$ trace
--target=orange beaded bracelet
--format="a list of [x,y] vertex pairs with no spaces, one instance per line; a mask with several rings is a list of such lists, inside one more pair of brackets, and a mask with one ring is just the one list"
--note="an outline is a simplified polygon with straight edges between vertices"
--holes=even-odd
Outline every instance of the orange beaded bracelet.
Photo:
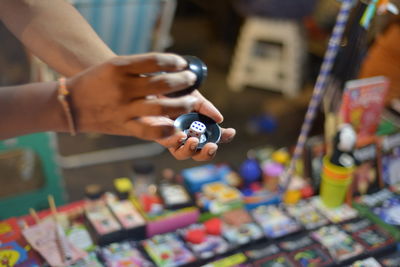
[[62,77],[58,79],[58,101],[60,102],[67,120],[68,125],[69,129],[71,135],[74,136],[76,135],[76,128],[73,117],[69,102],[67,98],[70,93],[66,85],[66,77]]

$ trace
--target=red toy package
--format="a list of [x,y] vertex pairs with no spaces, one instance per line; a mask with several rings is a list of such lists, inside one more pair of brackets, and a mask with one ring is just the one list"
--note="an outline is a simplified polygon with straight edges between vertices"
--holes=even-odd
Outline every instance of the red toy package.
[[382,76],[368,78],[348,81],[345,86],[345,89],[343,95],[341,110],[340,111],[343,122],[352,124],[359,137],[367,137],[375,134],[378,125],[380,121],[381,112],[384,105],[384,101],[389,85],[389,80]]

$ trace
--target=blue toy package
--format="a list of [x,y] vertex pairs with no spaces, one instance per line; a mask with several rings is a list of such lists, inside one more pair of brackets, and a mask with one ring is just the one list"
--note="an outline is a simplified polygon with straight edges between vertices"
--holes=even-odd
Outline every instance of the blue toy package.
[[396,196],[395,196],[384,201],[381,206],[375,207],[373,210],[374,213],[382,219],[380,220],[382,220],[388,224],[400,227],[400,198]]
[[225,182],[223,178],[231,172],[230,166],[226,165],[219,165],[219,166],[211,164],[201,166],[192,168],[184,169],[181,173],[183,177],[185,185],[190,192],[194,194],[201,191],[203,185],[214,182]]
[[251,211],[251,213],[255,221],[260,225],[263,230],[265,235],[269,238],[273,239],[282,237],[287,235],[292,234],[301,230],[301,225],[299,224],[293,219],[284,213],[281,209],[273,205],[268,206],[261,206]]

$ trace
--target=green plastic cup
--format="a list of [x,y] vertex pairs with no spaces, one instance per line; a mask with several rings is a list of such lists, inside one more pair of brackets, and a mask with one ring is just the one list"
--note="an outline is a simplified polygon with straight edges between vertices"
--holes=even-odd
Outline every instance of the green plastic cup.
[[345,179],[333,179],[328,176],[324,173],[322,175],[322,179],[320,191],[320,197],[325,206],[330,208],[334,208],[338,207],[343,204],[348,188],[352,181],[352,175],[349,175],[349,178]]

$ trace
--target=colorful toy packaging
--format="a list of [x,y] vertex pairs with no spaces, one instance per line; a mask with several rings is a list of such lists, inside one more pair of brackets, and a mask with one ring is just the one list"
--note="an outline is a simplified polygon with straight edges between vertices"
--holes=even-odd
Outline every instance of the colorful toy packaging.
[[317,266],[326,267],[334,265],[332,260],[327,253],[323,250],[321,246],[320,246],[316,244],[315,245],[303,248],[290,253],[290,258],[295,265],[297,267],[306,267]]
[[282,267],[296,267],[294,263],[290,260],[289,256],[285,254],[279,254],[271,256],[255,261],[253,264],[253,266],[258,267],[273,267],[277,266]]
[[221,217],[223,222],[222,229],[223,236],[232,244],[239,246],[247,244],[251,242],[261,240],[264,236],[263,232],[261,229],[252,219],[248,212],[243,209],[236,209],[224,213]]
[[332,226],[325,226],[311,233],[311,236],[321,244],[329,253],[332,258],[338,263],[344,262],[345,261],[359,256],[363,253],[364,249],[362,245],[356,241],[349,235],[340,229],[336,226],[330,225]]
[[178,231],[197,258],[202,259],[208,259],[216,255],[223,254],[229,251],[231,247],[222,237],[222,228],[221,222],[217,219],[213,219],[203,224],[193,224],[186,228],[178,230]]
[[295,205],[287,205],[286,208],[287,212],[299,222],[302,224],[305,229],[310,230],[323,226],[329,223],[329,221],[319,212],[318,212],[316,208],[311,202],[307,201],[302,201]]
[[122,242],[120,243],[114,243],[104,247],[100,248],[100,256],[103,260],[106,266],[107,267],[124,267],[128,266],[137,267],[155,267],[149,260],[144,257],[137,247],[133,242]]
[[380,76],[379,77],[375,77],[350,81],[346,83],[342,101],[341,112],[343,122],[352,124],[360,137],[364,137],[374,135],[380,120],[380,116],[384,103],[384,99],[390,82],[384,77]]
[[143,246],[145,250],[154,262],[160,267],[169,267],[186,266],[184,265],[191,266],[188,264],[195,262],[196,258],[178,237],[175,233],[168,233],[161,235],[157,235],[149,239],[143,241]]
[[294,233],[300,230],[301,226],[293,219],[284,213],[283,210],[273,205],[267,206],[260,206],[252,211],[252,215],[256,222],[261,226],[263,230],[265,235],[269,238],[277,238],[282,237],[286,235]]

